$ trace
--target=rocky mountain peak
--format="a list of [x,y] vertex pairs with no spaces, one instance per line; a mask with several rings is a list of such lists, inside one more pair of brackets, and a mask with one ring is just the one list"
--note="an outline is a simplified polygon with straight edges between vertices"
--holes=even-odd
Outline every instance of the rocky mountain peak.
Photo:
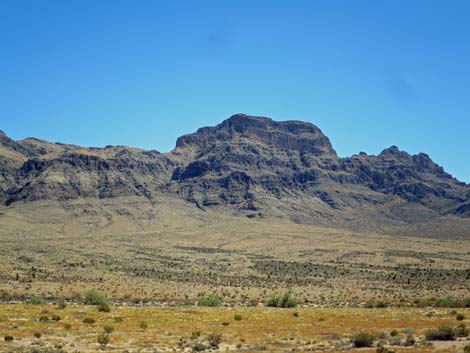
[[236,114],[225,120],[221,123],[213,127],[205,127],[198,130],[194,133],[180,137],[177,141],[176,147],[181,148],[189,146],[195,146],[203,149],[208,148],[217,143],[227,144],[242,143],[248,142],[251,143],[261,143],[271,148],[275,148],[285,150],[294,150],[300,152],[309,152],[316,155],[327,154],[336,155],[330,141],[322,132],[319,128],[310,123],[298,121],[288,121],[278,122],[266,117],[252,116],[244,114]]

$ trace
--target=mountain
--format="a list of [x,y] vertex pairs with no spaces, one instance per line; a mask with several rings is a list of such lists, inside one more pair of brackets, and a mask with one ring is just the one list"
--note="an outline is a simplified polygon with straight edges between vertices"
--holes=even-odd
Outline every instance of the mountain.
[[0,131],[0,201],[6,208],[40,201],[63,202],[85,199],[108,200],[138,197],[151,203],[161,200],[184,200],[204,211],[227,212],[251,218],[282,217],[298,223],[378,230],[388,228],[412,230],[428,225],[427,229],[444,234],[450,231],[465,234],[470,227],[470,185],[460,182],[447,173],[426,154],[411,155],[393,146],[374,156],[363,153],[346,158],[337,155],[329,140],[316,125],[299,121],[276,122],[268,118],[237,114],[213,127],[204,127],[191,134],[178,138],[175,149],[167,154],[122,146],[107,146],[103,148],[88,148],[44,141],[33,138],[15,141]]

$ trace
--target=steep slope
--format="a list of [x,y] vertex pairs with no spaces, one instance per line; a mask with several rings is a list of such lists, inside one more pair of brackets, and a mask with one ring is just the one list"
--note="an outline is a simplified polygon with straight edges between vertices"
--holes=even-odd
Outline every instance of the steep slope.
[[392,146],[377,156],[370,156],[363,153],[346,158],[338,157],[329,140],[319,128],[309,123],[297,121],[276,122],[267,118],[236,114],[215,127],[204,127],[193,133],[179,138],[173,151],[165,154],[121,146],[108,146],[104,148],[89,148],[48,142],[32,138],[20,141],[12,141],[4,133],[0,133],[0,200],[4,205],[42,200],[62,201],[88,198],[111,199],[118,197],[143,197],[152,202],[161,197],[185,199],[203,210],[209,208],[217,211],[234,213],[251,217],[283,217],[296,222],[349,227],[373,228],[456,222],[464,229],[470,216],[470,186],[453,178],[425,154],[411,155]]

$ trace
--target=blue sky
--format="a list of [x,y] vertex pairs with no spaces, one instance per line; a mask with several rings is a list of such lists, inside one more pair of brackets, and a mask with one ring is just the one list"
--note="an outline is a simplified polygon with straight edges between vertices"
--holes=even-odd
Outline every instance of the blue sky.
[[338,154],[346,156],[363,151],[374,155],[392,144],[412,153],[425,152],[459,179],[470,183],[470,1],[356,0],[294,1],[228,0],[209,1],[29,0],[1,0],[0,5],[0,128],[15,139],[33,136],[49,140],[92,146],[122,144],[164,151],[173,149],[177,137],[203,126],[216,124],[237,112],[271,117],[276,120],[305,120],[316,124],[329,136]]

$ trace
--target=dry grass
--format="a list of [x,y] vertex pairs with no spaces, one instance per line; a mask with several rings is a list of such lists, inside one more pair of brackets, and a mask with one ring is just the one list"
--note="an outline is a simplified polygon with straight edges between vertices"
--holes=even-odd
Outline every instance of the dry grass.
[[[383,340],[387,345],[391,340],[390,331],[394,329],[398,330],[398,339],[404,340],[408,333],[412,332],[418,343],[412,348],[395,347],[394,351],[429,352],[433,351],[432,347],[426,346],[424,340],[424,330],[444,325],[456,325],[455,315],[446,309],[433,310],[433,315],[429,315],[429,310],[413,308],[363,309],[306,308],[290,309],[246,308],[211,308],[189,307],[162,308],[152,307],[117,307],[110,313],[99,313],[95,307],[71,304],[61,311],[54,305],[1,304],[0,309],[0,332],[4,335],[12,335],[16,339],[12,342],[0,341],[0,348],[2,352],[12,349],[37,345],[62,347],[68,352],[98,352],[100,347],[97,342],[97,336],[107,326],[112,326],[114,330],[110,335],[110,342],[106,350],[112,352],[121,352],[127,349],[131,352],[146,352],[179,350],[185,347],[189,348],[197,342],[207,344],[207,336],[213,333],[220,333],[222,337],[221,350],[237,351],[237,344],[251,352],[261,351],[282,352],[292,348],[302,351],[314,350],[324,348],[327,352],[337,348],[351,349],[349,339],[352,334],[359,331],[365,331],[377,334],[384,333]],[[40,322],[38,318],[45,315],[50,317],[54,314],[60,315],[61,321]],[[462,346],[463,342],[441,343],[440,348],[453,352],[451,345]],[[96,319],[96,324],[83,324],[84,317],[92,317]],[[234,320],[235,313],[241,315],[241,320]],[[34,336],[35,331],[42,334],[39,339]],[[470,316],[470,310],[461,311]],[[142,329],[142,320],[148,325]],[[292,314],[298,311],[298,317]],[[114,319],[118,317],[123,321]]]

